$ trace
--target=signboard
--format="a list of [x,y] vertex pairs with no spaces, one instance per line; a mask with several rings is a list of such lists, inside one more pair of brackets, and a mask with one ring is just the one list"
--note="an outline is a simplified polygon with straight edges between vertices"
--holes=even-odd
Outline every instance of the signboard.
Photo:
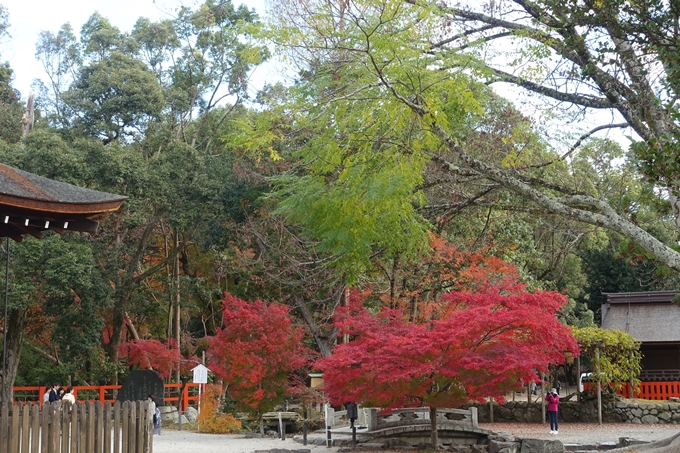
[[201,364],[192,369],[193,373],[193,383],[198,384],[207,384],[208,380],[208,371],[210,371],[208,368]]
[[149,395],[153,396],[157,406],[164,406],[164,381],[160,377],[156,371],[150,370],[135,370],[130,373],[117,394],[117,401],[145,401]]

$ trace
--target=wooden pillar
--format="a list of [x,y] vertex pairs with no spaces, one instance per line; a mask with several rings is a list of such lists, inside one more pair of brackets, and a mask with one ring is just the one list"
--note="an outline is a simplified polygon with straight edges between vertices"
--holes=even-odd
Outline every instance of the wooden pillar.
[[491,397],[489,397],[489,401],[490,419],[490,423],[494,423],[494,418],[493,405],[494,399],[491,395]]
[[542,422],[546,424],[546,420],[545,393],[545,374],[541,373],[541,396],[542,418]]
[[581,390],[580,392],[581,384],[581,373],[580,360],[580,356],[579,356],[575,358],[577,371],[576,369],[577,377],[577,389],[576,387],[577,395],[577,401],[580,402],[581,398]]
[[598,417],[598,424],[602,426],[602,407],[601,392],[601,388],[599,364],[599,360],[600,354],[599,347],[595,347],[595,359],[596,357],[595,364],[596,364],[595,369],[595,378],[597,385],[597,395]]

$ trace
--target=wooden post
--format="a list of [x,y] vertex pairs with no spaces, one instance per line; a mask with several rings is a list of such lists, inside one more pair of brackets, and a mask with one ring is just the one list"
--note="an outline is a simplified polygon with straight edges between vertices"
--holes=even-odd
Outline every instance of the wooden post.
[[61,443],[61,452],[67,453],[69,450],[69,437],[68,433],[70,432],[70,420],[71,404],[65,402],[62,404],[61,423],[62,430]]
[[579,356],[575,358],[577,371],[577,401],[580,402],[581,398],[581,373],[580,360],[580,356]]
[[546,421],[546,417],[545,396],[545,374],[541,372],[541,397],[542,417],[542,421],[545,425]]
[[493,396],[489,397],[490,419],[490,423],[494,423],[494,419],[493,404]]
[[113,442],[113,453],[118,453],[121,451],[120,448],[121,438],[120,440],[121,432],[121,414],[122,408],[121,404],[118,400],[114,405],[113,422],[114,427],[113,432],[114,437]]
[[531,382],[529,382],[527,386],[527,403],[531,403]]
[[10,447],[9,452],[19,452],[19,435],[20,437],[19,428],[19,423],[20,419],[19,414],[21,407],[20,405],[12,405],[12,413],[10,429],[11,429],[10,442]]
[[[71,412],[70,438],[70,453],[78,453],[78,440],[80,435],[79,424],[79,410],[81,406],[80,402],[73,405]],[[109,451],[105,453],[110,453]]]
[[104,453],[111,453],[111,436],[112,432],[111,425],[112,427],[111,418],[111,404],[109,401],[105,401],[103,408],[103,422],[104,430],[103,435]]
[[122,407],[122,413],[121,417],[122,425],[122,440],[121,444],[122,448],[122,452],[129,452],[129,428],[130,430],[129,421],[129,409],[130,401],[124,401]]
[[34,405],[24,405],[22,412],[22,446],[21,453],[29,453],[30,426],[30,413]]
[[598,424],[602,426],[602,411],[601,388],[601,379],[599,367],[599,362],[600,354],[599,347],[595,347],[595,377],[597,385],[597,395],[598,417]]
[[634,373],[632,363],[634,352],[633,354],[633,349],[631,349],[630,352],[631,369],[630,370],[630,379],[629,386],[630,384],[629,398],[634,398]]

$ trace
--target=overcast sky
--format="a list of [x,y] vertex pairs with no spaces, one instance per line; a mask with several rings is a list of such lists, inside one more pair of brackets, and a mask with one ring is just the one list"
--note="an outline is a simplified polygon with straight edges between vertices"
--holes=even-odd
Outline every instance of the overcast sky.
[[[34,59],[35,47],[39,31],[46,30],[56,33],[63,24],[69,22],[76,33],[90,16],[97,11],[122,31],[130,32],[139,17],[146,17],[152,20],[171,18],[180,5],[194,6],[198,0],[0,0],[9,11],[10,31],[11,37],[0,44],[0,61],[8,61],[14,71],[15,78],[12,85],[21,92],[22,98],[26,99],[33,79],[43,77],[42,66]],[[244,4],[250,8],[255,8],[262,17],[265,13],[265,0],[232,0],[235,5]]]

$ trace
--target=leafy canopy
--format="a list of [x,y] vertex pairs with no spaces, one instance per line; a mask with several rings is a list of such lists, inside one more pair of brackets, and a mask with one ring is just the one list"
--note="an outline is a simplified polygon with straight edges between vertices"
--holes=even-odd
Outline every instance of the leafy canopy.
[[350,334],[352,341],[337,346],[332,355],[315,362],[324,373],[324,390],[334,404],[353,401],[385,408],[426,406],[433,407],[455,407],[474,399],[479,400],[491,396],[502,400],[504,394],[517,388],[521,381],[537,380],[537,371],[547,371],[549,363],[563,363],[565,352],[578,353],[578,347],[568,328],[558,321],[555,314],[567,299],[558,293],[538,292],[512,295],[492,294],[450,293],[441,297],[448,303],[441,317],[424,324],[407,323],[401,310],[384,309],[375,315],[364,308],[362,297],[353,297],[348,308],[340,313],[336,322],[342,333]]
[[251,414],[260,415],[271,410],[293,391],[294,387],[300,383],[292,379],[292,374],[307,363],[310,353],[302,344],[303,332],[301,328],[294,326],[289,312],[289,308],[283,305],[257,300],[250,303],[226,293],[223,303],[223,328],[207,340],[209,344],[208,354],[209,366],[214,373],[228,384],[228,393],[236,402],[238,409]]

